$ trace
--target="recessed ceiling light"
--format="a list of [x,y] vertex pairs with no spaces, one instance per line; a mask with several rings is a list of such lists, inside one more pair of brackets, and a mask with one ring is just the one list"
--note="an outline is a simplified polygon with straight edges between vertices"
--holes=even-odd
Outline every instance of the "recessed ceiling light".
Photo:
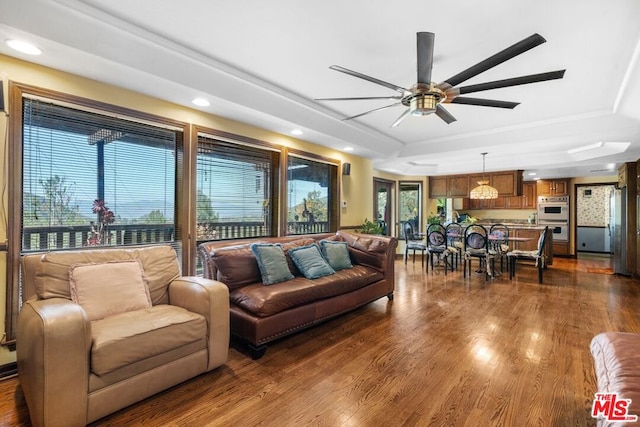
[[198,106],[205,107],[210,105],[210,103],[207,99],[201,98],[196,98],[192,100],[192,102],[193,104]]
[[39,55],[43,52],[39,48],[32,44],[21,40],[9,39],[11,40],[6,40],[6,44],[13,49],[22,53],[33,55]]
[[303,134],[303,131],[299,129],[293,129],[290,133],[293,135],[298,135],[298,136]]
[[536,172],[530,172],[529,171],[528,176],[533,176],[537,175]]
[[354,151],[354,148],[350,146],[346,146],[348,147],[344,147],[343,150],[349,152]]

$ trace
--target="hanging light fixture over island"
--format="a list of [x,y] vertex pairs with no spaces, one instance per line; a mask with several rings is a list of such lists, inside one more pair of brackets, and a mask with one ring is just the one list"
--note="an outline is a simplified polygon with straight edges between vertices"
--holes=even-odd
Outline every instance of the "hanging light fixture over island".
[[470,199],[494,199],[498,198],[498,192],[496,188],[490,186],[488,180],[485,180],[485,157],[487,153],[480,153],[483,157],[483,176],[482,180],[478,181],[478,186],[472,189],[470,193]]

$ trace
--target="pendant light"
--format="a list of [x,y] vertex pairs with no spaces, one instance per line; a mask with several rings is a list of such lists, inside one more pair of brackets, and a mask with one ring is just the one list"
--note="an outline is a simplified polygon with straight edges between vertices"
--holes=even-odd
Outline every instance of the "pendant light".
[[470,193],[470,199],[494,199],[498,198],[498,191],[493,187],[489,186],[489,181],[484,179],[485,171],[485,157],[487,153],[480,153],[483,157],[483,176],[482,180],[478,181],[478,186],[472,189]]

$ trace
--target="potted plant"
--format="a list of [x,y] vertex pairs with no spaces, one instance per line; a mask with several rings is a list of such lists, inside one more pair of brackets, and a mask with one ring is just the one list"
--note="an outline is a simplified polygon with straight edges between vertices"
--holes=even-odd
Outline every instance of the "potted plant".
[[377,223],[370,221],[367,219],[365,219],[362,225],[356,231],[363,234],[370,234],[379,235],[383,234],[383,229],[381,225]]

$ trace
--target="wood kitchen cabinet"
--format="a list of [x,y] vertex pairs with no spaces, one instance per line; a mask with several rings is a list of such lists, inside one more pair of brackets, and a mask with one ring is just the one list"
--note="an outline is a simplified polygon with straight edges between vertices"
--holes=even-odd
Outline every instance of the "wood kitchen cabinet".
[[530,209],[534,210],[537,209],[537,184],[534,180],[529,182],[523,182],[523,194],[521,198],[521,209]]
[[433,176],[429,178],[429,197],[433,199],[433,198],[448,197],[447,190],[448,178],[445,176],[437,177]]
[[569,179],[554,179],[552,180],[541,180],[537,181],[537,196],[567,196],[569,189]]
[[447,178],[448,192],[448,197],[467,197],[470,191],[469,180],[469,175],[460,175],[458,176],[452,176]]
[[497,189],[499,196],[518,196],[522,195],[522,171],[505,171],[503,172],[492,172],[490,175],[490,185]]
[[[460,198],[468,197],[471,190],[478,185],[477,181],[486,180],[492,186],[498,190],[499,196],[520,196],[522,193],[522,170],[516,170],[512,171],[505,171],[480,174],[473,174],[442,176],[435,176],[429,177],[429,197],[433,199],[445,197]],[[481,208],[488,208],[488,205]]]

